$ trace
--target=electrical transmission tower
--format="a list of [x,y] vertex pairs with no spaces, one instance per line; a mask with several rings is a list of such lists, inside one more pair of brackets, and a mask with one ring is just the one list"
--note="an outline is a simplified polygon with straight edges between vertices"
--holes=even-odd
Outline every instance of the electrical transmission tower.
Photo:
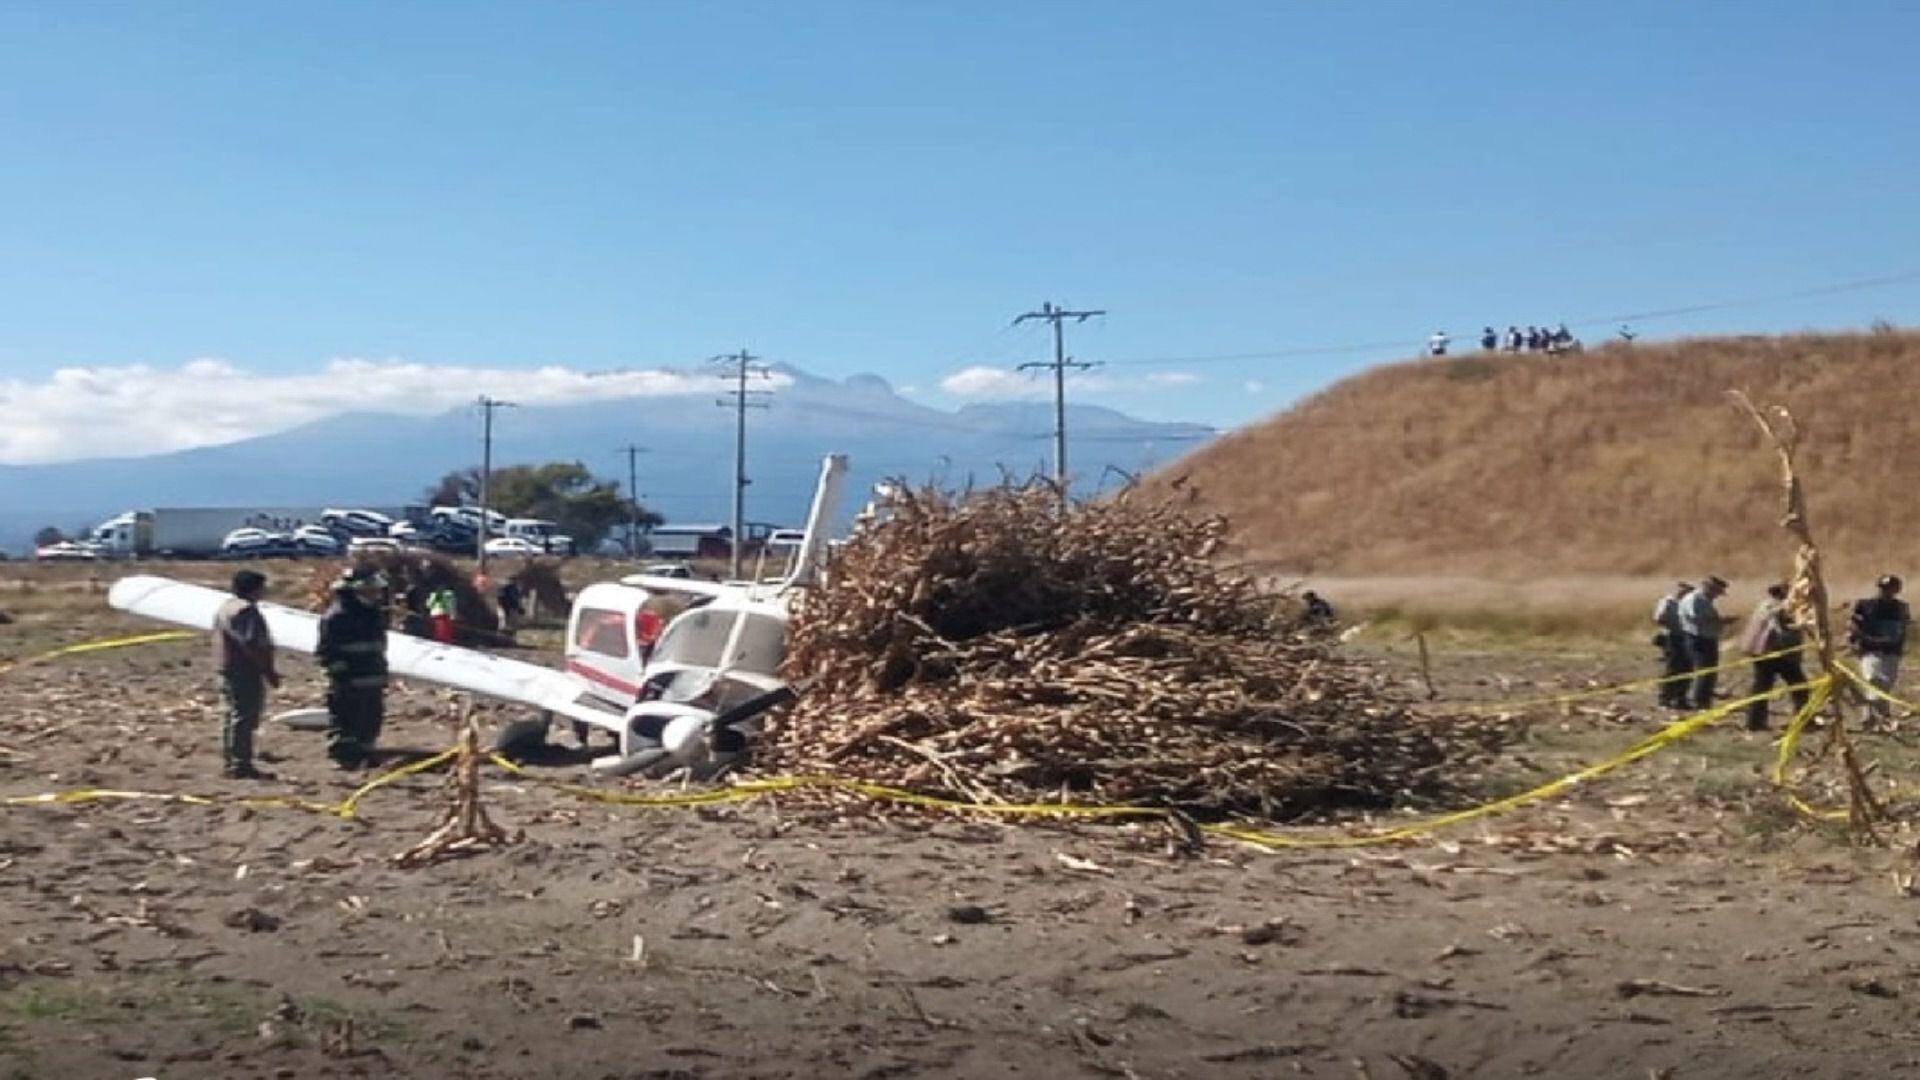
[[1021,370],[1051,368],[1054,376],[1055,425],[1054,432],[1055,479],[1063,509],[1068,500],[1068,475],[1065,409],[1065,373],[1069,368],[1085,370],[1096,365],[1071,360],[1065,355],[1063,324],[1068,318],[1082,324],[1091,317],[1106,315],[1105,310],[1071,310],[1045,302],[1040,310],[1023,313],[1013,321],[1013,326],[1031,320],[1044,320],[1052,324],[1053,358],[1050,362],[1036,362],[1019,365]]
[[478,398],[477,403],[483,414],[483,460],[479,480],[479,525],[476,542],[476,555],[479,573],[484,575],[487,562],[486,544],[490,534],[490,513],[489,506],[492,447],[493,413],[500,408],[516,407],[516,403],[495,399],[483,394]]
[[634,443],[618,449],[627,457],[629,480],[629,512],[627,553],[631,558],[638,555],[638,541],[641,526],[639,496],[637,484],[637,456],[650,450]]
[[770,378],[770,370],[758,363],[759,359],[743,349],[736,353],[713,357],[710,362],[732,368],[729,375],[736,380],[736,385],[717,405],[736,409],[735,473],[732,498],[732,532],[729,576],[736,581],[740,578],[742,550],[744,545],[744,493],[750,481],[746,473],[746,419],[749,408],[769,408],[765,398],[769,392],[748,389],[749,378]]

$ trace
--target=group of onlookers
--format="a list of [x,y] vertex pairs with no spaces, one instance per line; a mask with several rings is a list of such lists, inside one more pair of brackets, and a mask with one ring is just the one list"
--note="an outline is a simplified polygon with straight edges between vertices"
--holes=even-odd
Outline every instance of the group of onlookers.
[[[1485,351],[1561,353],[1575,349],[1579,342],[1562,323],[1558,327],[1529,326],[1524,329],[1510,325],[1502,335],[1491,326],[1484,327],[1479,339],[1480,348]],[[1453,339],[1445,330],[1436,330],[1428,339],[1428,354],[1435,357],[1447,356]]]
[[[1698,587],[1683,580],[1654,606],[1653,621],[1660,628],[1653,641],[1661,648],[1665,667],[1657,698],[1662,706],[1679,710],[1712,708],[1721,660],[1720,644],[1726,624],[1715,603],[1728,589],[1727,581],[1709,574]],[[1847,642],[1858,660],[1860,674],[1868,684],[1867,705],[1869,722],[1884,723],[1891,715],[1888,696],[1894,687],[1911,620],[1908,604],[1899,598],[1903,581],[1891,573],[1877,580],[1875,595],[1857,601],[1851,606]],[[1788,586],[1774,584],[1744,625],[1740,643],[1741,651],[1753,661],[1752,695],[1768,694],[1779,685],[1788,686],[1797,710],[1806,706],[1810,692],[1801,657],[1804,634],[1788,606]],[[1763,698],[1747,705],[1747,727],[1763,731],[1768,725],[1769,701]]]

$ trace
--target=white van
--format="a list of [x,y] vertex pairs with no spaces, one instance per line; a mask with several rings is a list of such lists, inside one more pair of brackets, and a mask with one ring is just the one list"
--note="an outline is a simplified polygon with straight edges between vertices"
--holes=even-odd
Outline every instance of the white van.
[[503,532],[506,537],[526,540],[535,547],[549,554],[568,556],[575,554],[575,544],[572,537],[559,532],[556,523],[539,519],[507,519]]

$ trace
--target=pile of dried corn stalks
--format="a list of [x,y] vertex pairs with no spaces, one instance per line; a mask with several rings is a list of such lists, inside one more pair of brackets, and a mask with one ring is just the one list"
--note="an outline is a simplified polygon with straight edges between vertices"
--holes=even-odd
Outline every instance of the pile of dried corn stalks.
[[1384,806],[1449,794],[1468,763],[1495,744],[1500,732],[1482,720],[1421,718],[1384,701],[1370,673],[1333,654],[1331,640],[1300,625],[1297,600],[1266,594],[1213,563],[1227,525],[1128,497],[1076,506],[1063,516],[1051,487],[1037,484],[952,496],[926,489],[896,496],[888,518],[859,531],[832,563],[829,585],[808,594],[796,616],[788,664],[807,686],[798,703],[770,724],[758,768],[783,771],[824,771],[986,802],[1070,801],[1170,805],[1196,811],[1290,817],[1338,806]]

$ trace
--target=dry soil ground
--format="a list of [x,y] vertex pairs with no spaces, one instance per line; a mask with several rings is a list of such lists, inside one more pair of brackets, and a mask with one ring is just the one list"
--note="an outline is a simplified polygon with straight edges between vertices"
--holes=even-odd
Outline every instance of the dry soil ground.
[[[1768,742],[1726,727],[1566,798],[1396,847],[1274,853],[1220,842],[1196,857],[1178,852],[1163,827],[1019,826],[758,802],[698,811],[644,811],[579,802],[540,783],[491,776],[485,790],[495,817],[525,837],[508,849],[411,871],[388,860],[430,830],[442,805],[439,777],[419,775],[372,794],[357,822],[296,810],[138,801],[6,808],[0,843],[0,1077],[961,1077],[1629,1077],[1878,1076],[1920,1069],[1920,902],[1895,885],[1912,864],[1904,846],[1861,846],[1784,813],[1757,773]],[[261,737],[280,779],[254,786],[217,780],[216,711],[197,640],[79,656],[0,674],[0,796],[97,786],[229,797],[278,792],[331,802],[359,780],[326,767],[315,736],[270,728]],[[1565,650],[1439,657],[1440,691],[1453,700],[1561,688],[1643,674],[1638,652]],[[1657,725],[1638,694],[1613,707],[1539,712],[1487,786],[1507,790],[1620,746]],[[134,627],[84,592],[0,593],[20,620],[0,629],[0,658]],[[447,696],[417,684],[393,693],[388,746],[430,751],[450,743]],[[277,707],[317,704],[320,686],[309,664],[294,662]],[[1896,733],[1866,745],[1892,772],[1914,756]],[[1396,689],[1412,685],[1405,653],[1373,652]],[[538,775],[595,784],[578,763],[558,762]]]

